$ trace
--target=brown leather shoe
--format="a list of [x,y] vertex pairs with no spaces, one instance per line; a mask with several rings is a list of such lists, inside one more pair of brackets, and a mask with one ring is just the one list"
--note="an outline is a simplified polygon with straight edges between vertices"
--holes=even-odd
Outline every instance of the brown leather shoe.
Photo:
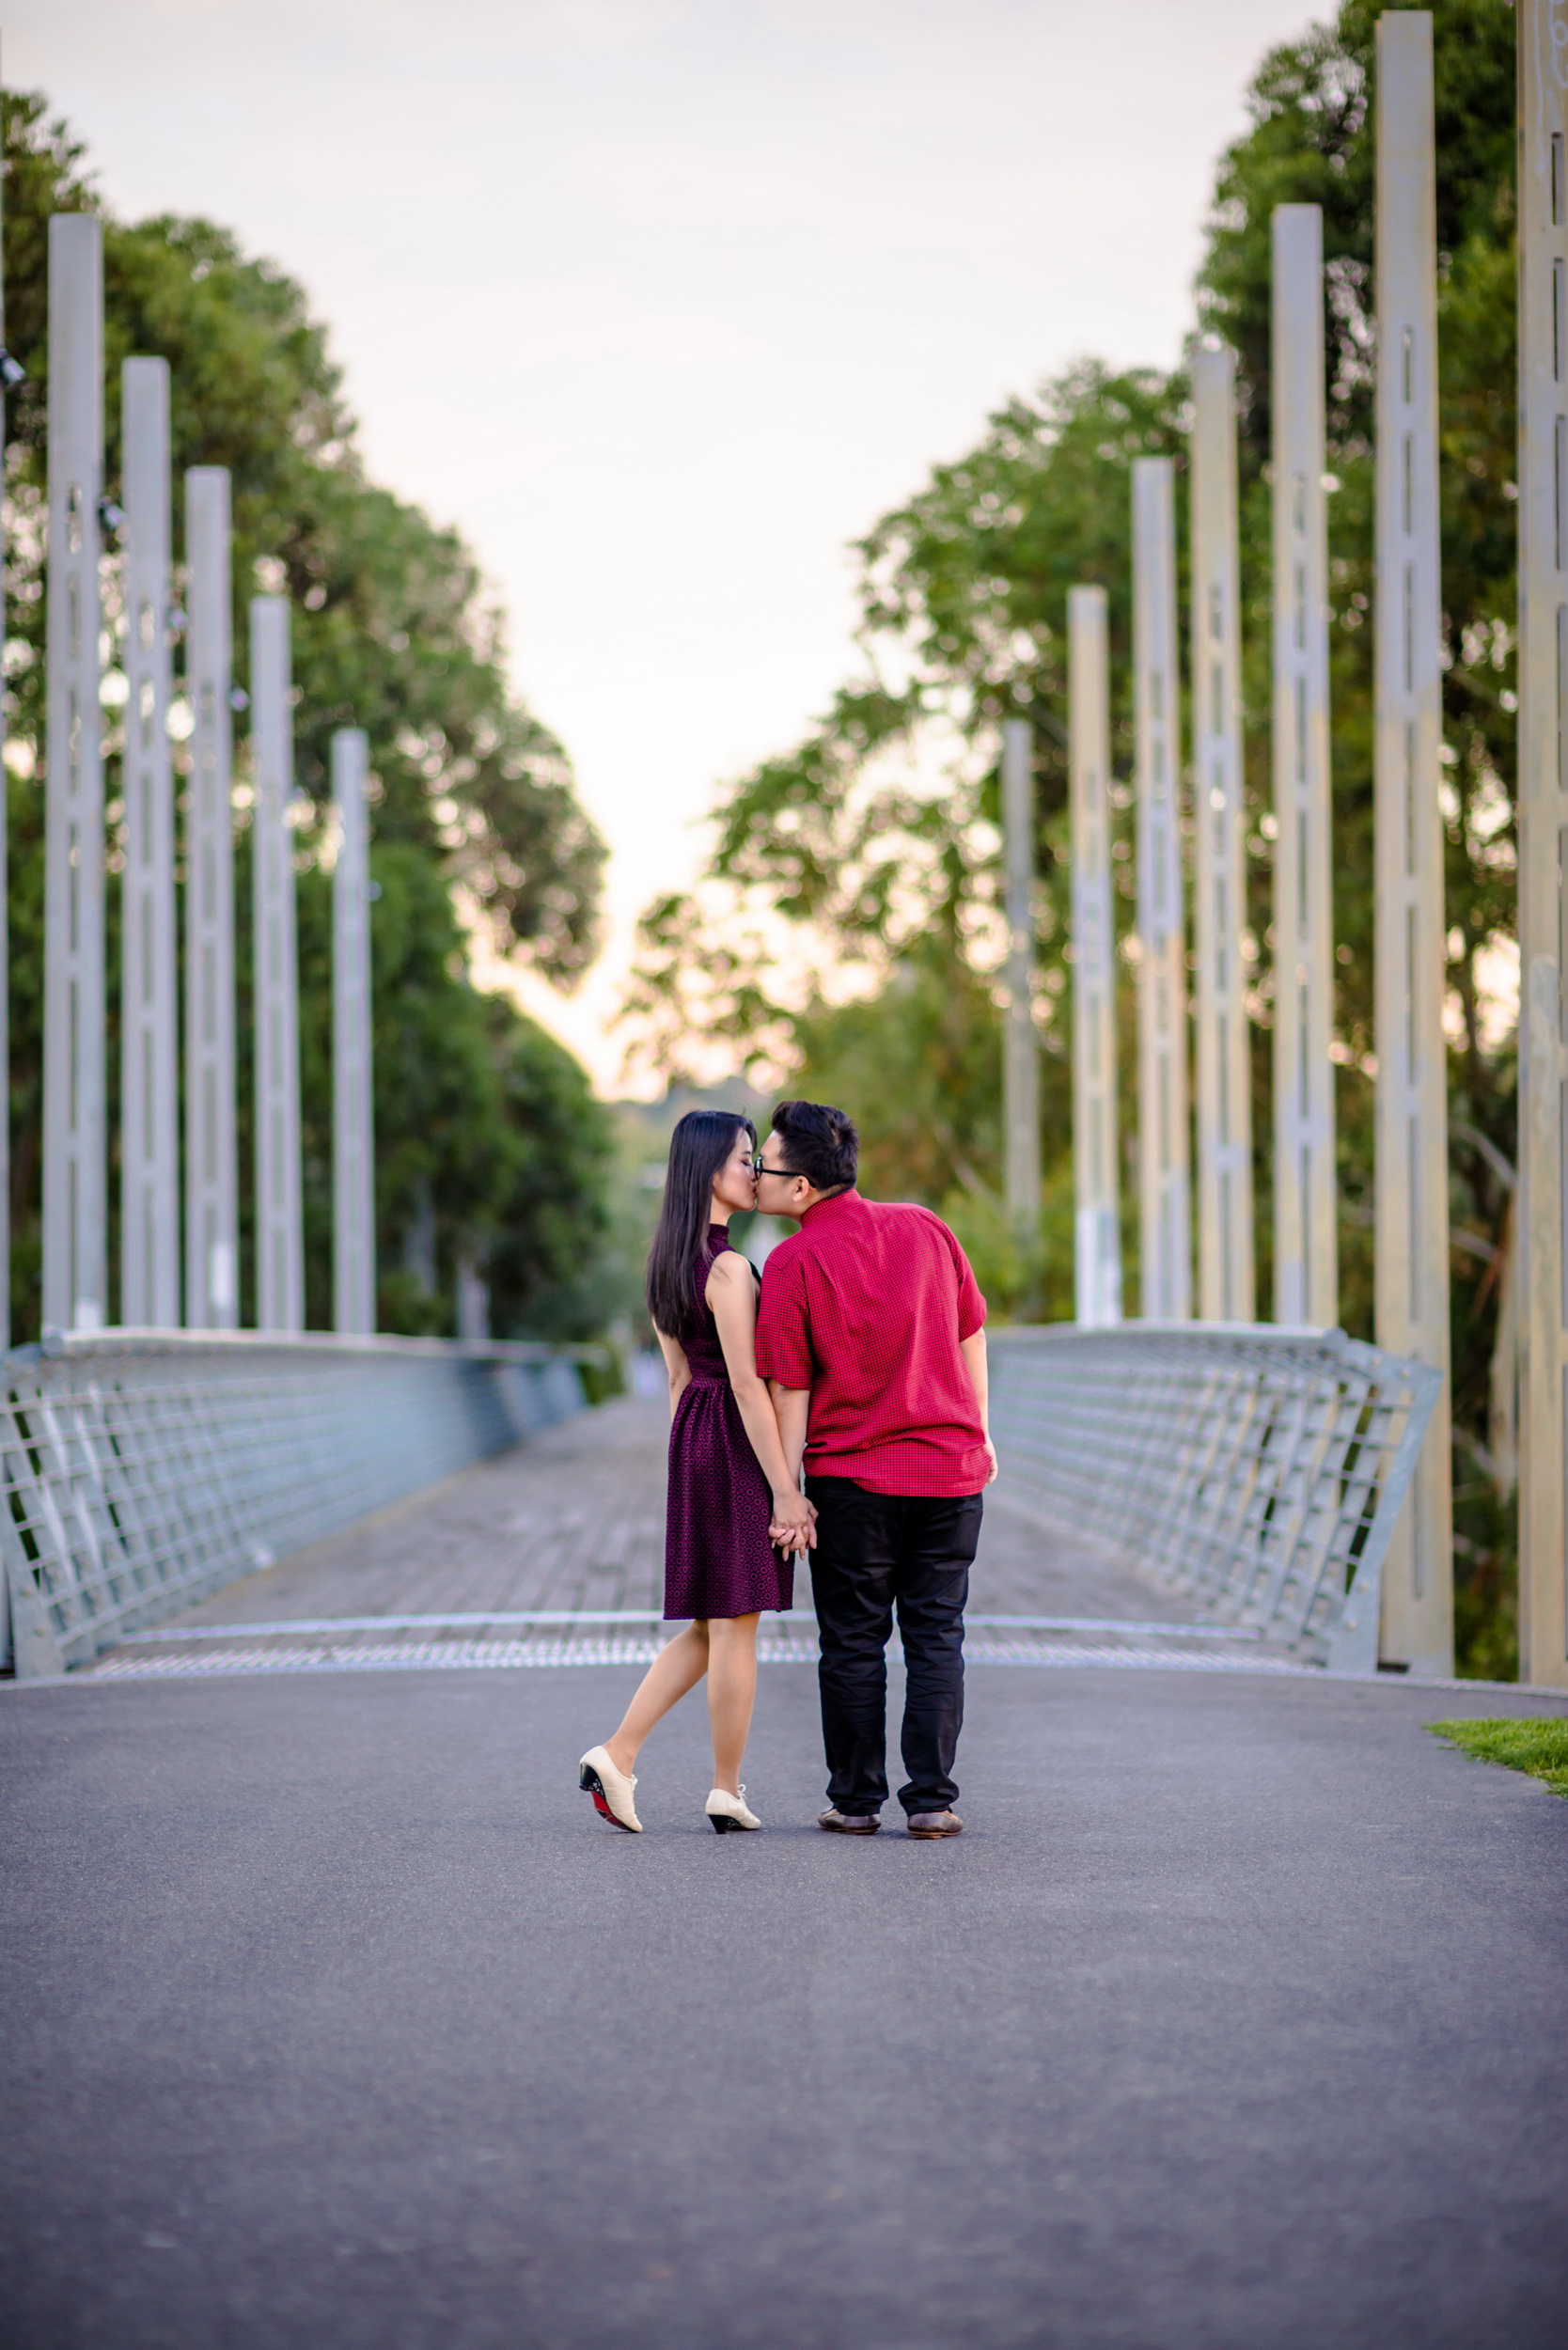
[[854,1835],[869,1835],[878,1831],[881,1824],[879,1815],[845,1815],[837,1810],[831,1808],[819,1815],[819,1826],[825,1830]]
[[949,1809],[941,1811],[911,1814],[908,1819],[908,1834],[917,1838],[933,1838],[951,1836],[962,1832],[964,1824],[957,1814]]

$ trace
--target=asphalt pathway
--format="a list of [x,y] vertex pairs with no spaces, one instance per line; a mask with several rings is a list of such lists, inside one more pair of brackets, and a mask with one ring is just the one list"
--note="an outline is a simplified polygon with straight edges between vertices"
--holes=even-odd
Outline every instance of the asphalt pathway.
[[812,1671],[785,1664],[764,1672],[748,1781],[765,1833],[718,1840],[706,1828],[703,1716],[688,1703],[646,1752],[640,1841],[604,1827],[573,1783],[574,1756],[609,1727],[635,1673],[604,1668],[17,1688],[0,1693],[0,1871],[6,1935],[0,2080],[0,2339],[9,2350],[1559,2350],[1568,2296],[1568,1807],[1538,1784],[1443,1749],[1420,1726],[1444,1713],[1548,1710],[1528,1697],[1245,1678],[976,1668],[961,1764],[968,1832],[949,1845],[823,1837]]

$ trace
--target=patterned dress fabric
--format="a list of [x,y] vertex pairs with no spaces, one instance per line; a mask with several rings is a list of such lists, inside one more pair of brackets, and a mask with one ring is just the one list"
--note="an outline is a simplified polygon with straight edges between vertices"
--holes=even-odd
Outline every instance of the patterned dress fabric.
[[692,1376],[677,1406],[670,1433],[666,1524],[665,1612],[666,1621],[735,1617],[761,1610],[789,1610],[792,1604],[793,1557],[781,1557],[767,1539],[772,1508],[770,1488],[753,1450],[731,1387],[713,1315],[703,1298],[713,1258],[730,1246],[724,1227],[713,1225],[696,1272],[701,1325],[683,1344]]

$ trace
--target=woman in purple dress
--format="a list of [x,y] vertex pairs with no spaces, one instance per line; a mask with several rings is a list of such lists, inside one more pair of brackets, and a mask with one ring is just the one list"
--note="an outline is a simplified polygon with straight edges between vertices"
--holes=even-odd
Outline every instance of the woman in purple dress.
[[788,1610],[792,1599],[793,1555],[808,1547],[815,1513],[788,1471],[771,1397],[756,1368],[754,1340],[760,1281],[749,1261],[729,1246],[730,1214],[755,1206],[756,1132],[750,1121],[724,1112],[694,1111],[681,1119],[672,1136],[663,1205],[646,1272],[649,1310],[667,1366],[671,1405],[664,1613],[666,1621],[691,1620],[652,1663],[615,1735],[582,1757],[579,1780],[605,1819],[638,1833],[633,1765],[654,1723],[707,1675],[714,1784],[705,1809],[716,1832],[759,1827],[739,1778],[755,1697],[757,1625],[762,1609]]

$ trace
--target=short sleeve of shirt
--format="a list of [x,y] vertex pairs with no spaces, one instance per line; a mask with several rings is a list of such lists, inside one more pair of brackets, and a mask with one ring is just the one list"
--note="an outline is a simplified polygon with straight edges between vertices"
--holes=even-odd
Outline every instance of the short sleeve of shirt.
[[967,1340],[984,1325],[987,1316],[986,1302],[979,1288],[964,1251],[955,1234],[944,1225],[943,1229],[952,1256],[958,1282],[958,1334],[961,1341]]
[[813,1357],[804,1282],[800,1267],[792,1262],[777,1264],[770,1260],[764,1264],[756,1336],[756,1356],[759,1374],[792,1389],[808,1389],[814,1383],[817,1368]]

